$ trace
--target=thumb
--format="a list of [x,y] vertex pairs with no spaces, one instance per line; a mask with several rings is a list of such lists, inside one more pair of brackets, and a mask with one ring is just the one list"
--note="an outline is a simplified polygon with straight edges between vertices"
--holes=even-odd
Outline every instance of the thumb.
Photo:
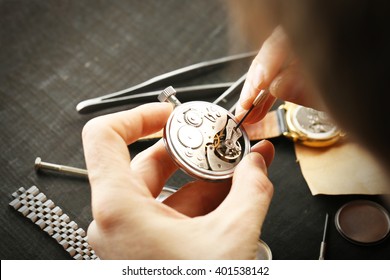
[[232,188],[224,201],[216,210],[217,213],[230,218],[225,220],[231,221],[234,225],[231,226],[235,227],[244,226],[243,230],[249,233],[248,229],[258,233],[265,219],[273,194],[273,186],[267,175],[267,170],[266,163],[262,155],[256,152],[252,152],[245,156],[236,168],[233,177]]

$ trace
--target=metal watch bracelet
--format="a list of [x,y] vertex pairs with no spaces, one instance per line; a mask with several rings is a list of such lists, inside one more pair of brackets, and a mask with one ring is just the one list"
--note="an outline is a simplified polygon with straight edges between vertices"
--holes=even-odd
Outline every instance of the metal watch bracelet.
[[47,198],[35,185],[26,190],[22,187],[12,194],[14,199],[8,204],[19,212],[25,217],[29,219],[58,242],[70,255],[73,259],[80,260],[95,260],[99,259],[88,242],[85,230],[78,227],[77,223],[71,220],[68,215],[64,214],[61,208],[55,205],[53,201]]

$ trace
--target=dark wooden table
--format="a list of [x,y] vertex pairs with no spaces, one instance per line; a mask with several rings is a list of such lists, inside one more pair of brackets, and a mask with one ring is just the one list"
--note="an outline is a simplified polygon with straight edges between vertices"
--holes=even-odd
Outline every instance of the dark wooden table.
[[[39,156],[46,161],[85,168],[82,144],[80,135],[84,124],[95,116],[134,107],[139,104],[131,104],[84,115],[78,113],[75,108],[79,101],[124,89],[162,73],[194,63],[250,50],[240,39],[229,36],[229,24],[226,7],[222,1],[197,0],[131,1],[2,1],[0,3],[0,80],[1,162],[0,253],[1,259],[71,259],[68,254],[54,240],[25,218],[8,206],[12,193],[20,187],[26,188],[35,185],[57,204],[81,227],[86,229],[91,221],[90,190],[88,180],[51,173],[36,173],[34,169],[35,158]],[[376,246],[357,246],[343,239],[334,226],[333,218],[340,205],[360,197],[383,203],[380,196],[312,196],[301,174],[299,166],[295,159],[293,144],[285,138],[277,138],[273,140],[276,150],[276,157],[268,172],[276,190],[273,201],[263,228],[262,238],[271,248],[274,259],[318,259],[324,223],[325,213],[330,213],[327,259],[390,259],[390,239]],[[224,71],[199,78],[192,83],[230,81],[238,79],[250,64],[246,64],[239,69]],[[177,188],[188,179],[179,171],[168,183]],[[150,146],[152,142],[131,144],[130,151],[135,154]]]

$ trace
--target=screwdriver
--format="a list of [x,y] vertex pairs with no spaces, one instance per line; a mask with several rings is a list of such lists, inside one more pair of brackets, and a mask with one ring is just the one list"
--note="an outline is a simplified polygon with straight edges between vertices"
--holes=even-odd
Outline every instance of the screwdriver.
[[328,214],[327,212],[325,219],[325,223],[324,227],[323,238],[321,243],[320,252],[319,260],[324,260],[325,258],[326,243],[326,239],[328,223]]
[[255,99],[254,100],[250,108],[239,122],[234,129],[235,130],[240,127],[240,126],[252,110],[257,106],[264,103],[269,95],[269,90],[267,89],[262,89]]

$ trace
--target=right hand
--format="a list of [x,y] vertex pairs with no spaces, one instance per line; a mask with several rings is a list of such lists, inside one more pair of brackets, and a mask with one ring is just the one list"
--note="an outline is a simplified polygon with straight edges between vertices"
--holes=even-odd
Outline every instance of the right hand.
[[308,78],[300,67],[298,60],[292,51],[287,37],[284,31],[281,27],[277,27],[270,36],[264,43],[250,66],[247,76],[236,110],[236,118],[241,119],[252,104],[256,97],[262,89],[268,88],[271,94],[263,106],[256,107],[246,119],[245,123],[254,123],[262,119],[269,110],[277,98],[305,106],[314,108],[321,110],[324,106],[315,89],[309,82]]

